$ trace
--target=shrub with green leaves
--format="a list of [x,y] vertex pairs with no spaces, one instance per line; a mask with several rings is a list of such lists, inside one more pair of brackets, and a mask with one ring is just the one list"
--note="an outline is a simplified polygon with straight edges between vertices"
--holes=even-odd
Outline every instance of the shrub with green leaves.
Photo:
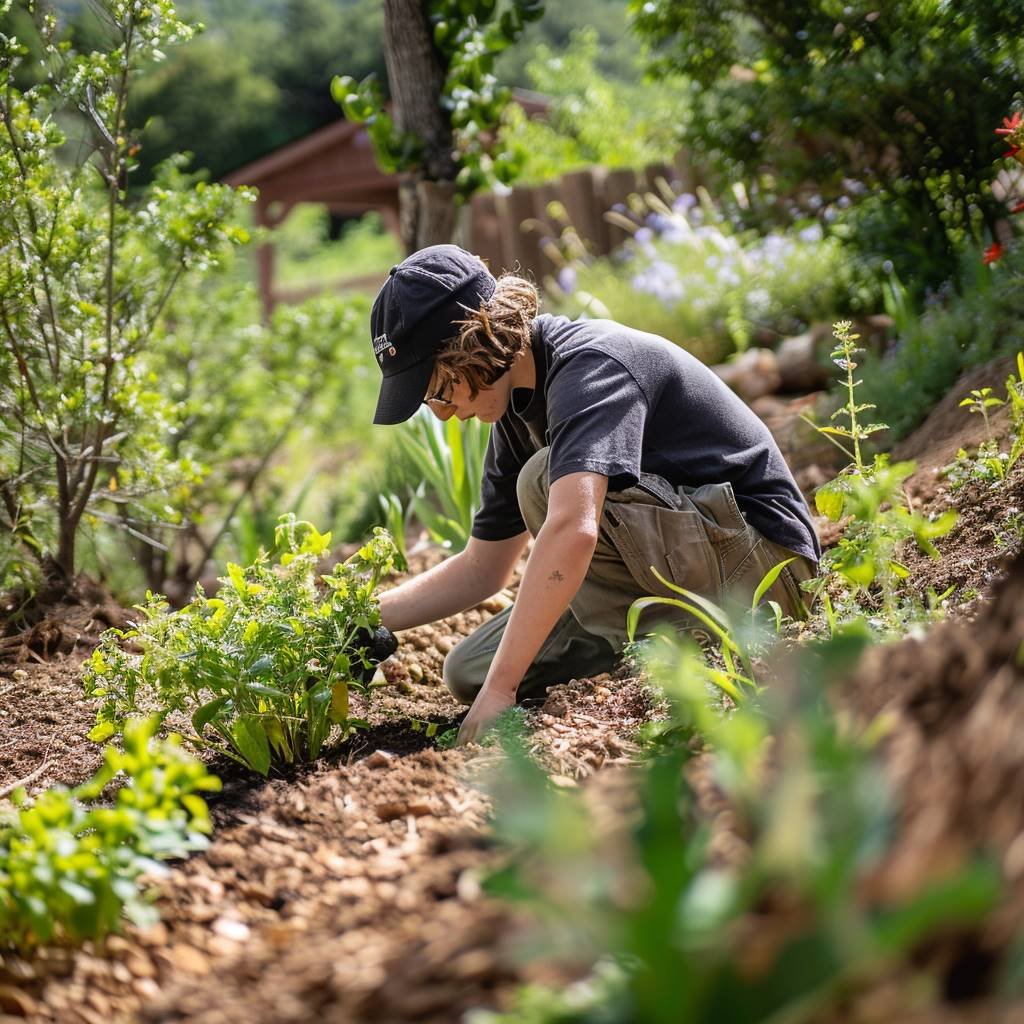
[[[682,0],[630,0],[635,29],[651,47],[655,74],[682,74],[694,81],[690,115],[680,126],[680,143],[733,178],[753,176],[767,166],[787,186],[798,187],[812,180],[828,202],[851,179],[858,179],[873,214],[872,230],[859,218],[851,228],[851,242],[872,252],[877,262],[892,260],[905,278],[935,286],[958,272],[957,253],[967,241],[979,241],[1005,213],[989,183],[993,146],[992,129],[1006,112],[1007,100],[1021,91],[1024,53],[1024,10],[1018,0],[887,0]],[[858,215],[865,205],[855,202],[850,212]]]
[[[162,58],[163,48],[192,35],[168,0],[97,2],[106,38],[102,49],[78,54],[59,38],[57,16],[44,13],[43,56],[48,81],[19,90],[18,71],[30,54],[16,38],[0,36],[0,419],[0,528],[17,539],[22,558],[37,560],[58,583],[72,579],[79,566],[75,546],[85,517],[122,524],[142,507],[160,508],[158,496],[189,472],[169,457],[162,440],[178,415],[142,358],[171,297],[183,280],[206,269],[247,235],[233,220],[240,200],[253,194],[183,177],[180,160],[165,162],[143,194],[131,202],[128,191],[139,149],[124,120],[130,85],[140,64]],[[0,15],[12,5],[2,0]]]
[[331,538],[289,515],[277,526],[276,565],[265,553],[247,567],[230,563],[217,596],[207,597],[199,586],[193,600],[180,611],[171,611],[161,597],[150,594],[140,610],[143,619],[133,630],[108,630],[85,669],[85,694],[103,700],[91,738],[101,741],[117,731],[142,702],[155,703],[163,716],[177,711],[189,717],[194,731],[183,738],[198,747],[213,749],[264,776],[273,764],[314,760],[334,730],[344,736],[367,723],[349,713],[350,690],[369,693],[372,670],[366,659],[381,619],[376,594],[381,579],[398,565],[397,551],[389,535],[381,528],[356,554],[317,580],[316,570]]
[[[53,941],[97,940],[118,929],[123,915],[139,926],[156,921],[156,911],[137,883],[141,875],[157,876],[166,871],[159,862],[205,848],[211,826],[205,801],[198,793],[220,790],[220,780],[209,774],[201,763],[181,750],[177,736],[153,743],[159,719],[155,716],[125,723],[123,751],[110,746],[105,749],[103,764],[93,777],[76,788],[54,787],[29,800],[22,789],[15,794],[15,812],[0,818],[0,936],[22,949]],[[126,781],[109,803],[99,800],[105,787],[123,775]]]

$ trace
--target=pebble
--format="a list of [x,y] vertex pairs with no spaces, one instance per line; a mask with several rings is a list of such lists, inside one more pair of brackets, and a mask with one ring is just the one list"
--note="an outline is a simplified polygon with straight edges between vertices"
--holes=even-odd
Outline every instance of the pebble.
[[212,930],[216,935],[234,942],[243,942],[249,939],[251,932],[250,927],[243,922],[233,918],[221,917],[213,923]]
[[408,664],[407,669],[409,676],[414,682],[418,682],[423,679],[425,673],[419,662],[413,661]]
[[170,955],[175,966],[183,972],[198,975],[205,975],[209,972],[210,966],[207,957],[193,946],[177,943],[170,948]]
[[367,768],[372,769],[390,767],[397,759],[397,755],[382,749],[378,749],[368,756],[363,763]]

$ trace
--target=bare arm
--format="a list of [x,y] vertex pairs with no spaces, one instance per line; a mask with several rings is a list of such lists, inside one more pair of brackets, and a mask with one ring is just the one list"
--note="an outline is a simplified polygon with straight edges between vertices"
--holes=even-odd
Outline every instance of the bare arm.
[[381,595],[380,603],[383,625],[396,631],[436,621],[474,606],[506,586],[529,538],[529,534],[525,532],[512,538],[500,541],[484,541],[472,537],[463,551]]
[[608,483],[607,477],[592,473],[575,473],[559,479],[551,486],[546,519],[535,541],[513,610],[483,687],[460,732],[460,741],[475,739],[496,714],[514,702],[518,686],[548,635],[575,595],[587,572],[597,543],[600,519]]

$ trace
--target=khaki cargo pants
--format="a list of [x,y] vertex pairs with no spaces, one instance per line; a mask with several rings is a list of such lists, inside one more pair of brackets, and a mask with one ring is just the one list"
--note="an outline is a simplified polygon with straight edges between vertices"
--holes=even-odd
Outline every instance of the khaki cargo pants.
[[[601,519],[599,538],[589,570],[572,603],[550,633],[518,689],[517,699],[544,698],[547,686],[608,671],[627,640],[626,617],[632,601],[645,595],[677,596],[661,584],[652,571],[652,565],[665,579],[721,603],[727,594],[748,604],[756,588],[771,568],[795,554],[765,538],[743,518],[729,483],[676,489],[661,477],[644,474],[637,486],[607,495]],[[444,662],[444,680],[454,696],[464,703],[471,703],[482,686],[511,612],[508,607],[456,646]],[[529,531],[536,537],[547,514],[549,448],[542,448],[527,461],[517,481],[518,504]],[[779,603],[785,614],[795,618],[806,615],[798,582],[815,576],[815,564],[797,555],[764,597]],[[641,636],[659,621],[674,621],[683,629],[688,623],[655,606],[642,615],[637,636]]]

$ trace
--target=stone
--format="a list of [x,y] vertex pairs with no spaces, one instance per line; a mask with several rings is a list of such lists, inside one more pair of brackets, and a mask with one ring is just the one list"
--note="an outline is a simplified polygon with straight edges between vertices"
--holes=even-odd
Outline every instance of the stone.
[[743,352],[730,362],[710,367],[724,382],[748,402],[767,394],[771,394],[777,391],[781,383],[781,378],[775,353],[771,349],[753,348]]

